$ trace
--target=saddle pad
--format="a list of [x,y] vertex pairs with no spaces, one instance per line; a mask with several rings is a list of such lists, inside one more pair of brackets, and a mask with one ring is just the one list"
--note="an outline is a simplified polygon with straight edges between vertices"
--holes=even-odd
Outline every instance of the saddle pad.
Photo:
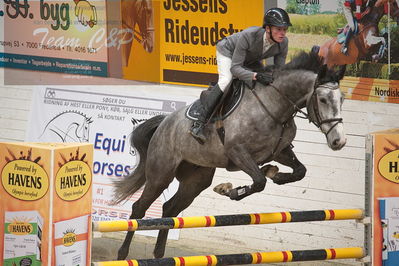
[[[209,122],[214,122],[217,120],[223,120],[229,116],[237,107],[241,101],[243,96],[245,83],[241,81],[237,80],[233,80],[232,84],[228,90],[227,94],[224,98],[223,102],[220,104],[218,109],[216,113]],[[185,114],[187,118],[193,121],[198,121],[199,111],[201,107],[200,98],[188,106]]]

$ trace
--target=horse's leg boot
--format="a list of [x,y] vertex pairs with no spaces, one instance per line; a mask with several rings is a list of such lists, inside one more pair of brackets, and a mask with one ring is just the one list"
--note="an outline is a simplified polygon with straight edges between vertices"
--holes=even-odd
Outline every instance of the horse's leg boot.
[[241,186],[236,188],[235,188],[230,191],[229,196],[231,200],[235,200],[238,201],[253,193],[250,186]]
[[201,108],[199,111],[199,116],[197,121],[195,121],[190,131],[191,135],[201,144],[204,144],[206,140],[206,137],[204,133],[204,128],[210,115],[212,114],[214,109],[217,105],[220,98],[223,94],[217,83],[215,86],[211,86],[206,90],[202,92],[200,98]]

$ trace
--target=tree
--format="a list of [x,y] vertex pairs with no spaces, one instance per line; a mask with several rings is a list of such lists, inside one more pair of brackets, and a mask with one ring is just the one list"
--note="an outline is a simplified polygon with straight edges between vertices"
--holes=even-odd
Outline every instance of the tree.
[[299,13],[297,11],[297,8],[298,10],[296,0],[287,0],[286,9],[287,12],[290,13],[295,14]]

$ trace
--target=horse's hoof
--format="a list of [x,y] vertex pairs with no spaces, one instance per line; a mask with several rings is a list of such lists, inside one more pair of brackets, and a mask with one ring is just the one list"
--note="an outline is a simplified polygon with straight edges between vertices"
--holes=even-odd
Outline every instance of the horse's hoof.
[[165,248],[159,250],[157,249],[155,249],[153,253],[154,258],[156,259],[163,258],[165,252]]
[[261,170],[266,177],[273,179],[277,173],[278,173],[279,169],[278,167],[273,165],[268,164],[264,166],[261,169]]
[[127,258],[128,254],[128,250],[124,249],[123,250],[122,248],[118,250],[118,253],[117,260],[125,260]]
[[233,188],[232,184],[230,183],[223,183],[218,185],[213,188],[213,191],[221,195],[228,196],[229,196],[230,192]]
[[374,62],[374,63],[379,61],[381,58],[378,54],[374,54],[376,55],[372,55],[372,62]]

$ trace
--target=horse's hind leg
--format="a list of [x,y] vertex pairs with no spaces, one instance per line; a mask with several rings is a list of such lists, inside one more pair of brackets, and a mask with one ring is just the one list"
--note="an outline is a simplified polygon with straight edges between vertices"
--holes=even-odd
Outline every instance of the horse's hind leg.
[[[147,171],[147,181],[144,188],[143,192],[139,199],[132,205],[132,211],[130,219],[140,219],[144,217],[146,211],[151,205],[161,194],[168,186],[172,182],[174,175],[173,171],[166,171],[167,174],[165,175],[165,168],[158,168],[159,169],[163,169],[158,171],[153,170],[157,168],[155,164],[152,168],[152,171]],[[118,251],[118,260],[125,260],[129,252],[129,248],[135,231],[128,231],[126,235],[125,239],[121,247]],[[156,177],[154,179],[150,177]]]
[[272,179],[274,183],[279,184],[279,185],[298,181],[304,178],[304,177],[306,173],[306,169],[304,165],[298,160],[291,147],[290,146],[281,151],[281,153],[273,160],[280,163],[293,169],[293,173],[282,173],[280,172],[275,175]]
[[[176,176],[180,183],[178,190],[174,196],[163,205],[163,217],[175,217],[190,205],[197,196],[205,189],[211,185],[215,169],[216,168],[206,168],[197,166],[184,162],[179,167]],[[168,232],[170,230],[160,230],[158,236],[154,252],[154,258],[162,258],[164,255]]]

